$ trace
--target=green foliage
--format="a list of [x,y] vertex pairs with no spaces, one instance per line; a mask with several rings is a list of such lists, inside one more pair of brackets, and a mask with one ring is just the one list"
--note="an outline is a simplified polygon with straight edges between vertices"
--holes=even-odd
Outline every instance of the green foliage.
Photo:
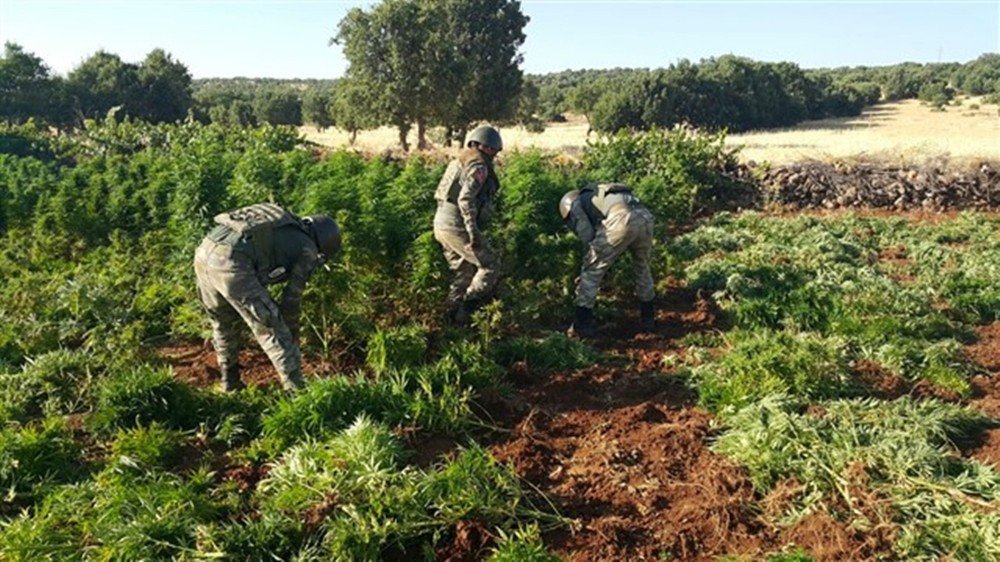
[[198,424],[195,398],[190,387],[174,379],[170,369],[139,366],[110,374],[100,382],[96,390],[96,405],[89,424],[95,431],[106,433],[119,429],[126,429],[158,422],[169,428],[190,428]]
[[734,331],[724,336],[726,352],[719,360],[692,368],[692,374],[697,383],[700,402],[714,411],[727,412],[744,407],[772,394],[780,394],[805,399],[818,399],[848,396],[858,392],[851,379],[844,341],[807,333],[763,331],[746,332]]
[[[904,398],[893,402],[866,400],[824,402],[815,413],[799,413],[798,402],[769,398],[744,409],[727,420],[730,428],[713,447],[747,467],[756,486],[765,491],[791,477],[800,484],[784,522],[791,522],[814,509],[823,509],[860,527],[874,523],[857,507],[862,499],[854,497],[856,484],[863,484],[890,499],[895,521],[903,530],[895,551],[902,560],[946,556],[964,559],[987,559],[1000,548],[996,528],[1000,520],[995,512],[983,513],[982,508],[995,504],[1000,494],[1000,475],[993,468],[956,456],[948,448],[953,439],[970,435],[990,422],[972,410],[931,400],[919,402]],[[887,517],[889,505],[873,505]]]
[[89,395],[92,383],[92,368],[96,367],[93,358],[83,353],[60,349],[36,357],[27,361],[20,372],[0,373],[0,422],[17,421],[24,422],[36,417],[74,413],[80,410]]
[[40,497],[47,488],[57,483],[71,481],[84,475],[80,468],[80,448],[62,422],[55,419],[48,419],[39,427],[11,427],[0,429],[0,490],[4,494],[0,499],[0,513],[8,503],[18,503]]
[[403,369],[421,364],[427,351],[427,330],[421,325],[410,325],[384,330],[377,330],[368,341],[366,363],[376,374],[383,374],[392,369]]
[[300,520],[277,513],[263,513],[259,519],[253,519],[232,523],[213,523],[202,528],[198,538],[198,552],[206,557],[221,557],[227,559],[278,560],[291,560],[299,553],[305,544],[305,524]]
[[590,365],[597,361],[599,354],[591,347],[577,339],[570,338],[560,332],[550,332],[542,338],[535,338],[524,336],[516,337],[499,342],[493,349],[493,355],[498,363],[508,367],[518,362],[523,362],[530,368],[544,371],[576,369]]
[[165,469],[171,468],[178,458],[183,438],[180,432],[165,428],[156,422],[147,427],[138,427],[126,430],[119,430],[111,446],[112,457],[115,461],[124,465],[134,465],[142,467]]
[[[112,468],[97,475],[93,480],[77,485],[63,487],[49,495],[32,514],[25,513],[6,524],[6,537],[0,540],[0,547],[10,547],[22,560],[31,560],[40,555],[61,559],[78,558],[81,552],[102,560],[168,559],[192,552],[198,527],[216,515],[216,510],[206,493],[211,479],[207,473],[196,473],[188,480],[162,473],[137,474]],[[33,529],[42,529],[53,534],[39,533]]]
[[558,562],[562,559],[548,552],[541,539],[539,530],[536,525],[519,528],[510,534],[500,529],[498,544],[486,559],[489,562]]
[[724,134],[706,135],[684,128],[670,130],[656,130],[641,134],[621,133],[591,146],[584,158],[588,176],[595,181],[622,181],[631,185],[647,207],[654,211],[654,216],[672,223],[686,222],[704,207],[712,207],[719,200],[732,200],[739,197],[738,185],[717,172],[735,160],[735,154],[724,147]]

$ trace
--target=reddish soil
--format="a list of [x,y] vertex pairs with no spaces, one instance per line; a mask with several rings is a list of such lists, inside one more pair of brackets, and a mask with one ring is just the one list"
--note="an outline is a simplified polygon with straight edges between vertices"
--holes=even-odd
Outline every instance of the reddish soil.
[[679,337],[689,333],[716,329],[719,316],[708,301],[688,292],[674,291],[658,305],[659,330],[653,335],[634,335],[635,318],[627,318],[624,326],[602,327],[604,333],[619,336],[598,338],[593,344],[622,360],[552,375],[525,386],[503,404],[490,407],[495,422],[509,430],[492,444],[493,455],[512,464],[521,476],[546,495],[560,514],[573,519],[575,524],[549,533],[545,538],[550,548],[572,560],[655,560],[662,559],[701,560],[732,553],[761,553],[780,548],[776,535],[758,518],[755,494],[746,473],[707,448],[713,432],[711,415],[693,405],[693,396],[680,379],[662,373],[662,354],[680,351]]
[[483,559],[488,549],[495,541],[488,527],[476,520],[462,520],[457,523],[452,536],[435,549],[435,556],[438,561],[445,562],[473,562]]
[[[1000,421],[1000,321],[980,327],[976,330],[977,339],[973,344],[966,346],[965,350],[969,358],[985,371],[971,378],[971,383],[973,390],[970,404],[995,420]],[[1000,468],[1000,428],[993,428],[983,432],[976,440],[959,444],[966,456]]]
[[[193,386],[208,387],[218,384],[221,376],[218,366],[216,355],[210,343],[179,343],[158,348],[159,355],[174,368],[175,377]],[[248,345],[239,355],[241,380],[248,386],[275,386],[279,384],[278,376],[266,355],[257,347]],[[303,370],[306,377],[339,371],[343,366],[312,358],[303,361]]]

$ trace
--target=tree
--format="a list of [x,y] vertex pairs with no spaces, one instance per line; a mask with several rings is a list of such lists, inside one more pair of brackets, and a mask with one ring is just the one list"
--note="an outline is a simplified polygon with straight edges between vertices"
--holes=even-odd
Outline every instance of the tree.
[[141,115],[141,109],[138,70],[135,65],[124,63],[119,56],[101,50],[94,54],[69,73],[67,80],[68,90],[74,101],[78,113],[82,118],[103,119],[113,106],[123,106],[126,115]]
[[51,103],[55,88],[55,83],[49,75],[49,71],[40,58],[31,53],[27,53],[19,45],[9,42],[4,45],[4,54],[0,61],[0,117],[8,123],[21,123],[32,117],[43,117],[51,114],[53,108]]
[[186,66],[176,61],[161,49],[153,49],[138,68],[139,88],[141,92],[141,117],[153,123],[178,121],[184,119],[192,105],[192,78]]
[[414,0],[385,0],[367,12],[359,8],[352,9],[339,24],[339,33],[332,41],[342,45],[349,65],[346,75],[356,89],[352,95],[361,105],[361,110],[378,122],[395,126],[399,132],[399,143],[405,152],[409,149],[407,135],[414,121],[421,115],[426,116],[431,105],[428,79],[431,70],[430,57],[424,57],[424,49],[427,43],[428,24],[421,15],[422,5]]
[[517,110],[524,75],[519,67],[524,57],[518,52],[526,37],[523,30],[529,20],[522,12],[518,1],[502,0],[436,0],[424,3],[433,13],[431,20],[435,24],[431,39],[436,61],[443,61],[443,67],[433,72],[437,80],[433,122],[442,125],[456,136],[462,137],[470,124],[476,121],[501,121],[511,118]]
[[331,41],[342,45],[349,64],[346,77],[365,95],[359,99],[365,112],[377,122],[398,128],[400,145],[408,151],[407,135],[414,123],[417,128],[419,147],[426,146],[426,131],[429,125],[441,124],[452,134],[463,134],[472,121],[510,119],[516,111],[522,80],[519,49],[525,38],[522,30],[528,19],[520,12],[520,2],[508,0],[384,0],[369,10],[353,9],[340,23],[338,33]]
[[272,125],[290,125],[297,126],[302,124],[302,113],[301,102],[296,92],[288,88],[276,87],[261,87],[256,93],[253,100],[253,110],[258,123],[268,123]]
[[314,125],[319,132],[334,125],[330,111],[330,107],[334,101],[335,91],[333,88],[314,87],[307,90],[304,95],[302,101],[302,117],[304,122]]
[[333,99],[329,107],[329,113],[334,124],[350,134],[350,144],[354,144],[358,131],[369,128],[374,128],[378,123],[376,116],[365,107],[365,101],[369,95],[360,84],[349,79],[345,79],[338,83]]

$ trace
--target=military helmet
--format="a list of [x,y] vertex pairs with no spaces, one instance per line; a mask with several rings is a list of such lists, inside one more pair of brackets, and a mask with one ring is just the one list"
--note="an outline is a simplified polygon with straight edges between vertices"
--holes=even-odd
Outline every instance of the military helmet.
[[503,148],[503,143],[499,132],[495,127],[485,125],[475,128],[468,136],[466,142],[466,147],[470,147],[471,143],[475,142],[481,145],[493,148],[500,152]]
[[559,211],[564,221],[568,218],[573,204],[578,198],[580,194],[580,190],[571,190],[565,194],[560,201],[559,206]]
[[341,234],[337,223],[331,218],[325,215],[316,215],[306,217],[302,220],[308,227],[317,246],[322,259],[328,258],[338,252],[341,246]]

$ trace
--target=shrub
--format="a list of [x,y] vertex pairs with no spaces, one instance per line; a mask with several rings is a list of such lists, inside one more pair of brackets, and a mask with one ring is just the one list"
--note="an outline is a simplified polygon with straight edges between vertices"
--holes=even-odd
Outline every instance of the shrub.
[[522,360],[530,368],[546,371],[575,369],[593,364],[598,358],[598,353],[587,344],[558,332],[550,332],[543,338],[533,338],[521,336],[499,342],[493,347],[493,355],[498,363],[508,367]]
[[190,388],[173,378],[170,369],[143,365],[109,375],[98,384],[96,409],[89,422],[95,431],[107,433],[117,429],[126,429],[158,422],[169,428],[193,428],[198,422],[197,402]]
[[731,411],[753,403],[770,394],[782,394],[805,399],[831,398],[851,395],[858,391],[851,378],[847,357],[847,351],[844,340],[825,338],[816,334],[766,331],[752,332],[736,332],[726,333],[725,340],[728,348],[725,354],[716,361],[693,368],[692,374],[697,382],[700,403],[715,411]]
[[368,339],[367,364],[378,374],[382,374],[391,369],[403,369],[409,367],[414,367],[422,363],[427,349],[427,329],[418,325],[411,325],[387,330],[378,330]]
[[560,562],[560,558],[548,552],[541,539],[539,530],[536,524],[516,529],[511,534],[500,529],[498,543],[487,558],[487,562]]
[[0,489],[4,490],[5,495],[0,505],[1,509],[6,502],[29,501],[41,496],[53,484],[71,481],[83,475],[81,468],[80,448],[74,441],[62,422],[55,419],[48,419],[40,427],[8,428],[0,430]]
[[179,456],[182,439],[182,434],[174,430],[166,429],[155,422],[147,427],[139,427],[126,430],[119,430],[111,446],[112,456],[118,463],[143,467],[167,469],[173,466]]

